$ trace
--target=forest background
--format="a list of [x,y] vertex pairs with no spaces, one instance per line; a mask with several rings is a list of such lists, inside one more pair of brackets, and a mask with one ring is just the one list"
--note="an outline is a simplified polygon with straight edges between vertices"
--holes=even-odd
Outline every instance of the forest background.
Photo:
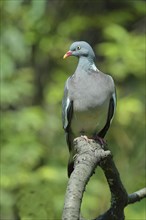
[[[1,190],[1,220],[32,219],[40,220],[61,219],[66,187],[68,179],[66,170],[68,158],[68,150],[66,145],[64,132],[62,128],[61,113],[61,103],[65,81],[75,70],[77,63],[77,58],[62,59],[72,42],[80,40],[87,41],[94,49],[97,59],[96,65],[102,71],[112,75],[116,85],[118,102],[115,118],[106,138],[110,149],[113,153],[115,162],[118,168],[124,185],[129,194],[144,187],[146,178],[145,167],[146,158],[145,149],[145,110],[146,80],[145,63],[146,47],[145,43],[146,7],[145,1],[139,0],[84,0],[80,1],[66,0],[0,0],[1,18],[1,109]],[[82,208],[82,212],[85,217],[90,219],[105,211],[109,205],[110,193],[104,176],[101,170],[97,169],[86,190]],[[140,202],[129,206],[125,210],[126,220],[146,220],[145,199]]]

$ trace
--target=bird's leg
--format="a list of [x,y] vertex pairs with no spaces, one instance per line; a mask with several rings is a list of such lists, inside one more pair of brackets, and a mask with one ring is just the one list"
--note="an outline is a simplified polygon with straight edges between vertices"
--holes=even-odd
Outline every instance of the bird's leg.
[[81,137],[83,137],[88,143],[89,139],[85,134],[85,132],[83,128],[80,132]]

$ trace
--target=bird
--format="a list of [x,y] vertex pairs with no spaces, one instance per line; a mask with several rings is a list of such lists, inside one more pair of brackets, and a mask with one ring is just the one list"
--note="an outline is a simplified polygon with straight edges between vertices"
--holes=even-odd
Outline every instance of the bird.
[[74,56],[78,58],[78,63],[75,71],[66,81],[64,89],[64,93],[62,101],[62,118],[63,128],[65,132],[66,136],[66,141],[69,149],[70,157],[68,163],[68,176],[69,178],[74,169],[74,159],[75,153],[73,145],[73,141],[76,137],[83,136],[97,140],[101,143],[105,136],[110,126],[114,116],[116,107],[116,93],[115,84],[113,78],[109,75],[102,72],[96,67],[95,62],[95,54],[91,46],[87,42],[83,41],[76,41],[71,44],[69,51],[64,54],[64,59],[71,56]]

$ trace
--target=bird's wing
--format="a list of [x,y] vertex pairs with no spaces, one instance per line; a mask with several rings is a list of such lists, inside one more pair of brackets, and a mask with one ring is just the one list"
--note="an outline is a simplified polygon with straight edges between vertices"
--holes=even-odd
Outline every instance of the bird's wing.
[[69,177],[74,169],[74,164],[73,157],[74,153],[73,146],[73,142],[74,136],[71,129],[71,122],[73,115],[73,101],[71,100],[70,99],[68,95],[68,79],[65,86],[64,92],[64,96],[62,102],[62,115],[63,127],[66,133],[66,141],[69,149],[70,155],[70,157],[68,163],[68,177]]
[[115,90],[110,99],[109,104],[107,119],[106,123],[102,130],[98,133],[98,137],[99,135],[101,138],[105,138],[104,137],[106,134],[108,130],[113,119],[116,107],[116,90]]
[[73,101],[71,100],[70,99],[68,95],[68,80],[71,78],[68,78],[67,83],[66,81],[64,92],[64,96],[62,102],[62,117],[63,127],[66,133],[66,137],[68,146],[69,146],[69,150],[71,150],[71,146],[70,141],[71,143],[70,136],[72,132],[71,131],[71,122],[73,115]]

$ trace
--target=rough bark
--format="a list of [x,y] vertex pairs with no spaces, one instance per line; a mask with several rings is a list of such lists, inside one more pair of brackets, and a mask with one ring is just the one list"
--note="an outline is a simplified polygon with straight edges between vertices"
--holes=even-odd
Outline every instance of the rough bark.
[[79,137],[74,140],[74,147],[76,151],[76,154],[74,158],[74,170],[71,175],[68,184],[66,192],[64,207],[63,211],[62,220],[85,220],[82,216],[81,218],[80,209],[81,205],[84,191],[87,184],[90,178],[93,174],[97,166],[101,167],[104,173],[108,183],[111,194],[111,205],[109,209],[103,214],[99,216],[94,220],[125,220],[124,213],[124,208],[129,204],[139,201],[145,197],[146,197],[146,188],[140,190],[136,192],[129,195],[123,185],[118,171],[112,158],[111,153],[108,149],[106,143],[104,146],[97,143],[93,140],[85,137]]

